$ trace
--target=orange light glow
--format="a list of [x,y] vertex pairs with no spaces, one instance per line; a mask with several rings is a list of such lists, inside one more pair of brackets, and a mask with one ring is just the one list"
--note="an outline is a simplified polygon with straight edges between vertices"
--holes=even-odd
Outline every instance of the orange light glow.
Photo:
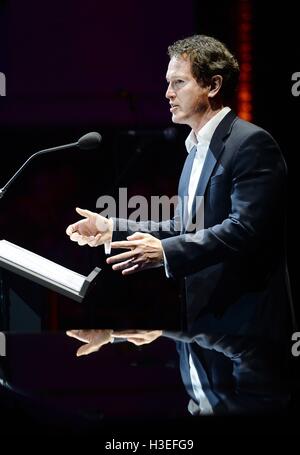
[[239,0],[238,7],[238,26],[237,37],[239,45],[238,50],[240,66],[240,83],[238,88],[237,101],[237,111],[239,116],[245,120],[252,121],[253,113],[252,73],[253,69],[252,64],[252,55],[253,50],[252,43],[252,34],[251,36],[253,22],[252,11],[252,4],[251,0]]

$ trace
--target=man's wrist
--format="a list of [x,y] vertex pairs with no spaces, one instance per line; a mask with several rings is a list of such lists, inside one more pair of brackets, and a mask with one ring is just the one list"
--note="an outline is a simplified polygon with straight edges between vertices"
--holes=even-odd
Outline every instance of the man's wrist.
[[109,331],[110,339],[109,337],[109,342],[112,343],[114,342],[113,330],[111,328]]
[[114,223],[113,218],[108,218],[107,222],[108,221],[109,228],[108,229],[111,235],[111,237],[110,241],[112,241],[113,234],[114,228]]

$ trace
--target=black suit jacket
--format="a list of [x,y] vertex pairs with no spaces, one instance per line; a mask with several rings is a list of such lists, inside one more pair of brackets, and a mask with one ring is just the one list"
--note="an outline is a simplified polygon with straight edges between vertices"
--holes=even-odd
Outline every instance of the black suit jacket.
[[[179,333],[165,333],[165,335],[188,341],[196,340],[207,347],[211,334],[214,341],[220,335],[260,337],[280,341],[288,334],[290,311],[286,286],[285,238],[286,166],[278,145],[268,132],[250,123],[239,119],[231,110],[219,124],[212,138],[196,192],[201,204],[193,204],[193,219],[186,221],[184,196],[186,195],[192,164],[192,153],[187,157],[179,183],[178,193],[183,203],[179,204],[174,219],[168,222],[156,223],[143,222],[137,223],[121,219],[115,220],[115,238],[120,239],[135,231],[149,232],[161,239],[170,276],[184,281],[184,310],[183,330]],[[189,224],[197,219],[197,227],[191,233]]]

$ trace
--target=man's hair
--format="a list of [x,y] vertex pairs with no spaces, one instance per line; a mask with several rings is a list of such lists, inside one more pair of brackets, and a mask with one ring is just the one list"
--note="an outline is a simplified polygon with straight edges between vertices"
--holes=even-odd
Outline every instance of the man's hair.
[[224,78],[220,92],[224,99],[231,98],[234,94],[238,82],[239,74],[239,66],[238,62],[223,43],[212,37],[201,35],[195,35],[178,41],[168,47],[168,54],[170,58],[175,57],[188,57],[191,63],[191,70],[192,74],[198,83],[208,85],[213,75],[220,75]]

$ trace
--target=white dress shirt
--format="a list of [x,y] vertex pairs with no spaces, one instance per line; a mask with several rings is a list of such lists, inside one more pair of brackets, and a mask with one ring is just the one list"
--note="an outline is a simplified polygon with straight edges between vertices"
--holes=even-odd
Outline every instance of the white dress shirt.
[[[230,107],[225,107],[220,111],[203,126],[196,135],[193,130],[190,133],[185,142],[188,153],[189,153],[195,145],[197,148],[191,172],[188,190],[188,217],[190,215],[194,198],[205,160],[210,142],[217,127],[221,121],[230,110]],[[191,355],[189,355],[189,361],[191,384],[201,412],[203,414],[213,414],[212,408],[206,396],[202,387],[201,382]]]
[[[196,145],[197,149],[193,164],[189,182],[188,195],[188,218],[189,218],[194,198],[208,149],[210,142],[215,131],[220,122],[231,109],[228,107],[224,107],[202,127],[196,135],[192,129],[185,142],[186,147],[188,154]],[[166,276],[170,278],[167,261],[164,251],[163,252],[164,263]]]
[[189,184],[188,193],[188,216],[191,213],[192,205],[195,195],[197,187],[199,181],[206,156],[208,149],[210,143],[213,135],[217,127],[221,121],[230,110],[230,107],[224,107],[202,127],[196,135],[193,130],[192,130],[187,138],[185,143],[188,154],[195,145],[197,149],[193,163]]

